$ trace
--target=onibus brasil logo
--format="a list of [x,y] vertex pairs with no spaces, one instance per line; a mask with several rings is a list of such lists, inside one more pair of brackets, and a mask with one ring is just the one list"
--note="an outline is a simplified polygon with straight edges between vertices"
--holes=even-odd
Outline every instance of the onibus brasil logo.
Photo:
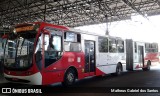
[[42,93],[42,90],[40,89],[23,89],[9,88],[2,88],[2,93]]

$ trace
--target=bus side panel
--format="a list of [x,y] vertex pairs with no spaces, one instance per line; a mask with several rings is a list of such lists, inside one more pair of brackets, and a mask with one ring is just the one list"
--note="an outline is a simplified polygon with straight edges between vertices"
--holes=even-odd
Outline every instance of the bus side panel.
[[[119,61],[121,63],[123,67],[126,67],[126,61],[125,60],[126,56],[125,58],[125,53],[99,53],[97,57],[97,65],[96,65],[99,70],[103,72],[103,73],[100,73],[103,74],[104,73],[105,74],[113,73],[116,72],[116,67]],[[126,70],[126,68],[122,68],[124,69],[125,72]],[[98,71],[97,69],[96,71]]]
[[62,62],[66,62],[66,64],[61,65],[64,66],[65,70],[66,73],[67,70],[68,69],[71,67],[72,67],[76,68],[78,75],[78,79],[83,79],[84,77],[84,72],[85,60],[85,56],[83,52],[65,52],[64,55],[64,57],[67,57],[63,60],[62,61]]
[[64,71],[45,71],[47,72],[43,72],[42,75],[42,85],[46,85],[55,83],[63,81]]
[[84,77],[83,75],[84,65],[84,53],[82,52],[64,52],[63,57],[62,55],[61,59],[56,62],[45,68],[44,67],[44,72],[43,70],[42,75],[43,73],[42,78],[43,76],[42,81],[44,85],[46,84],[50,84],[58,82],[62,82],[64,79],[65,72],[71,67],[74,68],[72,67],[76,68],[78,74],[78,78],[80,79]]
[[103,70],[103,67],[96,67],[96,76],[104,75],[105,73],[101,70]]
[[159,59],[158,52],[153,53],[149,52],[151,53],[146,53],[145,58],[144,57],[146,64],[149,59],[151,61],[151,65],[155,65],[159,64]]

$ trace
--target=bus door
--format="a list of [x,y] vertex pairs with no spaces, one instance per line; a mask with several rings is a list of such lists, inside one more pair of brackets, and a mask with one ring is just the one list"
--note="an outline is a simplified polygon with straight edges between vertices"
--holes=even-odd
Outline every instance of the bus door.
[[89,73],[91,75],[90,73],[93,72],[95,72],[95,42],[94,41],[90,41],[86,40],[85,43],[85,73]]
[[144,65],[144,55],[143,46],[138,46],[138,61],[140,65],[139,67],[143,67]]

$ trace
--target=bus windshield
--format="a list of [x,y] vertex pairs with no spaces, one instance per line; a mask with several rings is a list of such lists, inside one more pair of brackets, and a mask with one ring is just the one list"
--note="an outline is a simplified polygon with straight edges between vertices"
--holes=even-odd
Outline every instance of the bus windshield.
[[34,48],[33,45],[34,47],[35,34],[34,34],[22,33],[24,34],[20,34],[13,38],[11,40],[9,37],[5,46],[4,61],[4,67],[8,68],[9,69],[25,69],[29,68],[32,64],[33,48]]

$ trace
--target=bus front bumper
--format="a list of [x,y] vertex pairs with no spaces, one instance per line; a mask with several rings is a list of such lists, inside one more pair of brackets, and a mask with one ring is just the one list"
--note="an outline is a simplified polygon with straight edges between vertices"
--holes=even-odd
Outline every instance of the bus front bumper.
[[40,72],[38,72],[29,76],[19,76],[9,75],[5,73],[4,74],[4,78],[5,76],[6,80],[13,82],[22,83],[34,85],[42,85],[42,76]]

